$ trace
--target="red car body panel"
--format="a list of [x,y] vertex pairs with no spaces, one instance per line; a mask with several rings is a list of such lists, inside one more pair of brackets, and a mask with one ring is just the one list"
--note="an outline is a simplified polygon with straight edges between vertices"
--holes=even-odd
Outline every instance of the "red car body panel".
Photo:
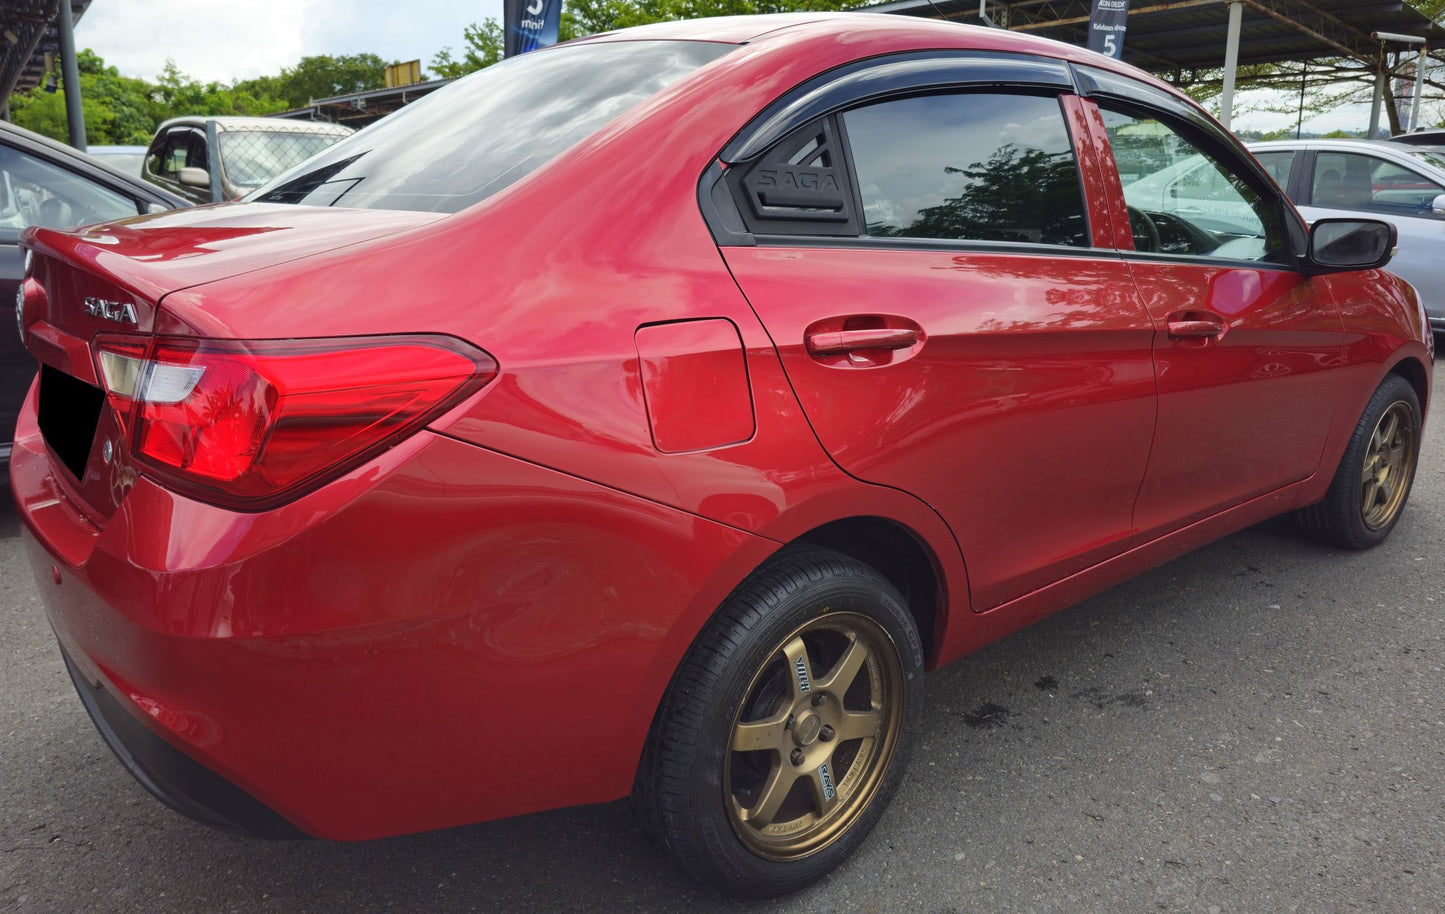
[[[1010,33],[888,17],[803,16],[655,25],[620,37],[750,41],[615,120],[527,178],[456,216],[246,204],[152,217],[72,235],[41,230],[29,236],[47,303],[26,316],[30,344],[44,365],[95,384],[94,337],[118,328],[77,311],[90,294],[133,303],[140,333],[258,339],[433,333],[465,339],[495,357],[501,372],[480,391],[375,459],[278,509],[240,513],[186,498],[93,453],[82,480],[67,479],[36,426],[36,393],[24,412],[10,469],[30,560],[61,643],[85,677],[105,684],[153,730],[313,835],[357,840],[624,796],[659,702],[691,642],[730,592],[778,547],[838,521],[878,520],[906,533],[936,581],[923,637],[936,666],[1212,538],[1321,497],[1371,390],[1393,369],[1429,391],[1428,331],[1409,287],[1381,272],[1303,278],[1294,272],[1167,265],[1136,257],[1108,139],[1091,102],[1066,94],[1095,249],[1065,256],[718,246],[698,208],[698,181],[727,142],[765,105],[821,71],[879,54],[947,47],[1061,57],[1164,85],[1078,49]],[[858,364],[808,352],[806,338],[860,327],[918,333],[916,352],[874,352]],[[1215,311],[1232,324],[1217,346],[1179,345],[1166,334],[1172,312]],[[106,411],[94,447],[119,433]],[[1233,441],[1246,428],[1269,428],[1267,440]]]
[[[1132,538],[1131,513],[1144,473],[1155,421],[1156,399],[1151,350],[1153,324],[1130,287],[1117,281],[1123,265],[1116,256],[1042,256],[762,247],[725,249],[733,274],[771,332],[805,413],[826,449],[846,471],[859,478],[912,492],[936,508],[955,531],[971,569],[973,609],[989,609],[1127,549]],[[869,319],[918,326],[925,331],[915,347],[880,354],[881,363],[810,355],[804,337],[822,322]]]

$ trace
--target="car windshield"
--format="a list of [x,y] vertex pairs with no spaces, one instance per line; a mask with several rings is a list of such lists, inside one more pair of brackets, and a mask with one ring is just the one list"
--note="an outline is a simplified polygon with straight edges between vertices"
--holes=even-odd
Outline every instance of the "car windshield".
[[581,44],[525,54],[485,69],[392,114],[246,198],[252,201],[454,213],[489,197],[541,167],[633,107],[736,46],[688,40]]
[[257,187],[277,176],[299,165],[346,136],[338,133],[321,133],[293,130],[227,129],[219,133],[220,154],[224,170],[232,184],[243,187]]

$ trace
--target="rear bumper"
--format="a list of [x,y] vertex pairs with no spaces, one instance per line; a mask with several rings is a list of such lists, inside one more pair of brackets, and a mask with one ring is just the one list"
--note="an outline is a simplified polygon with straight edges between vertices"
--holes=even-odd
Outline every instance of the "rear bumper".
[[197,821],[222,830],[269,839],[294,839],[308,836],[263,803],[169,744],[126,710],[104,685],[90,683],[83,678],[62,648],[64,663],[83,705],[101,735],[126,770],[152,794],[174,810]]
[[167,803],[204,822],[252,832],[357,840],[426,830],[625,796],[659,696],[697,629],[738,581],[777,547],[769,540],[465,443],[424,431],[338,481],[272,513],[238,514],[188,500],[140,479],[107,521],[88,520],[66,501],[30,415],[23,414],[10,469],[25,550],[46,611],[92,716],[127,768]]

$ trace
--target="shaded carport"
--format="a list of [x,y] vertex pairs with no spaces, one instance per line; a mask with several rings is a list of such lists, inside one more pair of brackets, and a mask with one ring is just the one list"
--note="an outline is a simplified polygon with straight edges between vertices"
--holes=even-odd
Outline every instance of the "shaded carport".
[[0,96],[8,120],[9,100],[14,92],[34,90],[48,74],[58,69],[62,72],[71,145],[83,150],[87,147],[73,32],[73,26],[90,5],[91,0],[0,0]]
[[[1311,61],[1321,58],[1347,58],[1358,62],[1376,77],[1372,129],[1378,125],[1378,112],[1388,70],[1386,50],[1418,51],[1426,46],[1377,41],[1371,34],[1383,32],[1417,37],[1445,52],[1445,29],[1405,3],[1361,0],[1138,0],[1129,12],[1123,46],[1123,60],[1177,84],[1188,85],[1208,71],[1224,70],[1220,120],[1228,127],[1231,119],[1236,66]],[[869,7],[868,11],[991,25],[1085,46],[1090,13],[1090,0],[898,0]]]

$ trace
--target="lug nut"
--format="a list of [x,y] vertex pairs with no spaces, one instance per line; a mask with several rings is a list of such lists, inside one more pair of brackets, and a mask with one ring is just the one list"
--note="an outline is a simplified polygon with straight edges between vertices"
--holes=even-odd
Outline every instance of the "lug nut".
[[825,693],[817,693],[812,699],[812,704],[815,708],[823,705],[827,702],[827,697]]
[[835,735],[834,729],[830,726],[824,726],[819,733],[819,739],[823,741],[831,741]]
[[791,752],[790,759],[794,766],[802,766],[805,761],[805,755],[801,749],[795,749]]

